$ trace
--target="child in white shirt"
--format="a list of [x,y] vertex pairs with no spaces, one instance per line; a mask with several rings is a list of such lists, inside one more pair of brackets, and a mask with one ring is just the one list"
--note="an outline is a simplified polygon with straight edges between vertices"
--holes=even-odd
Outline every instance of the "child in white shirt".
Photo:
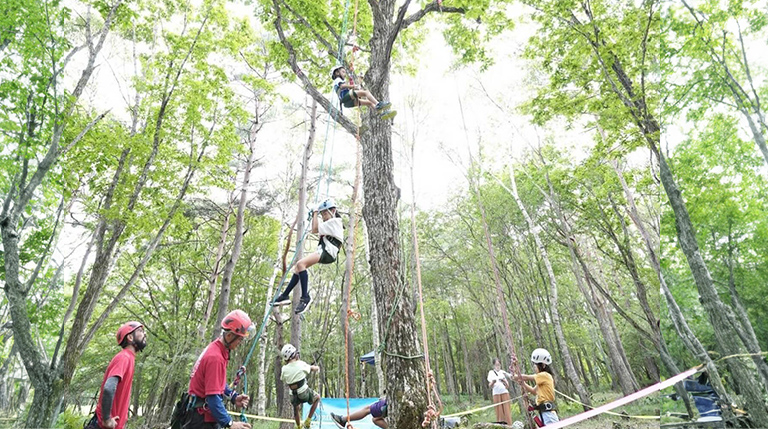
[[[274,300],[273,305],[282,305],[290,303],[289,294],[297,284],[301,284],[302,295],[300,301],[295,310],[295,314],[301,314],[307,310],[312,300],[308,292],[308,278],[307,269],[317,263],[328,264],[335,262],[343,241],[343,225],[341,217],[336,210],[336,206],[333,200],[329,199],[320,204],[312,216],[312,233],[319,233],[319,240],[317,251],[300,259],[294,267],[294,273],[285,290]],[[320,219],[317,217],[320,212]]]

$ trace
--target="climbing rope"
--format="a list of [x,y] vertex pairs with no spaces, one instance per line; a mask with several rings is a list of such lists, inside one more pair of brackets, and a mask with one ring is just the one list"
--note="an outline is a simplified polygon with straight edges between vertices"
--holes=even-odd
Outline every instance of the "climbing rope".
[[[426,427],[430,426],[434,429],[437,429],[437,421],[442,410],[442,403],[436,389],[434,376],[431,370],[430,365],[429,352],[424,304],[419,250],[418,241],[416,230],[415,209],[415,194],[411,206],[411,230],[413,238],[414,256],[416,267],[416,277],[419,294],[419,302],[421,322],[421,328],[426,376],[426,387],[428,403],[427,409],[424,413],[424,420],[421,427]],[[435,400],[433,402],[433,395]]]
[[349,321],[350,317],[356,320],[360,320],[361,315],[351,309],[351,299],[352,279],[354,271],[355,261],[356,241],[354,237],[354,231],[356,231],[358,218],[356,212],[357,199],[360,182],[361,156],[361,149],[358,130],[358,137],[356,140],[356,164],[355,179],[352,197],[352,206],[351,211],[354,221],[350,226],[351,230],[351,246],[350,253],[347,257],[350,262],[349,272],[345,274],[346,290],[346,300],[347,310],[345,316],[344,332],[345,352],[345,391],[347,418],[347,428],[354,429],[349,421],[350,410],[349,399],[350,394],[349,391],[349,362],[350,358],[349,353]]
[[[271,299],[265,305],[265,311],[261,324],[242,365],[238,370],[231,386],[236,386],[242,378],[244,395],[248,390],[246,367],[252,356],[257,344],[260,340],[269,317],[269,307],[276,299],[283,287],[290,269],[294,266],[300,249],[309,233],[312,227],[304,228],[303,234],[297,242],[295,250],[290,263],[286,267],[285,258],[287,254],[287,248],[283,255],[283,272],[279,283]],[[323,153],[320,166],[321,176],[318,186],[318,190],[315,194],[315,201],[313,205],[316,206],[319,200],[320,194],[319,190],[325,165],[327,144],[324,143]],[[297,213],[297,218],[290,230],[286,246],[290,243],[290,239],[294,228],[300,219]],[[247,419],[243,408],[240,417],[241,421],[246,422]],[[332,156],[329,161],[329,172],[332,165]],[[326,198],[328,194],[328,188],[326,188]],[[327,133],[326,135],[326,143],[327,143]],[[330,177],[327,182],[330,183]]]

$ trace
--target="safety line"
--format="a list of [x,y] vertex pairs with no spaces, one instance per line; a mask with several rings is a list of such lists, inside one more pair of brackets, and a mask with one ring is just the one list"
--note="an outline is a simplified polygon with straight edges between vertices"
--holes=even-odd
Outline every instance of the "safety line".
[[518,400],[521,396],[513,398],[497,403],[490,405],[477,408],[457,413],[442,416],[445,418],[452,417],[457,417],[469,414],[472,414],[476,412],[491,408]]
[[704,367],[699,365],[664,381],[645,388],[634,393],[607,404],[601,406],[558,422],[551,425],[547,425],[547,429],[559,429],[604,413],[608,411],[660,391],[665,388],[669,387],[698,372]]
[[[626,418],[645,419],[660,419],[660,416],[643,416],[623,414],[610,411],[605,411],[605,414],[609,414]],[[588,405],[581,402],[555,389],[556,393],[570,400],[571,401],[588,408],[595,408],[594,406]]]

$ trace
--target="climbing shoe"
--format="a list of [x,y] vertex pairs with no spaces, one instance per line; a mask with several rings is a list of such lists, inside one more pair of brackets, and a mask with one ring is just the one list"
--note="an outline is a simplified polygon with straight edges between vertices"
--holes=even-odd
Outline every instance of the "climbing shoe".
[[346,425],[346,420],[342,417],[334,413],[330,413],[331,418],[334,422],[339,428],[344,429]]
[[381,114],[380,117],[382,120],[386,120],[394,118],[397,114],[397,111],[391,110],[387,111],[386,111]]
[[302,297],[300,301],[295,310],[295,314],[299,315],[307,311],[312,301],[312,298],[308,296],[308,297],[304,298]]
[[390,109],[391,103],[387,101],[381,101],[375,106],[376,110],[382,111],[383,110],[385,111]]
[[303,428],[305,429],[309,429],[311,424],[311,418],[308,417],[303,423]]
[[280,306],[290,304],[291,302],[290,298],[282,294],[276,298],[272,303],[272,306]]

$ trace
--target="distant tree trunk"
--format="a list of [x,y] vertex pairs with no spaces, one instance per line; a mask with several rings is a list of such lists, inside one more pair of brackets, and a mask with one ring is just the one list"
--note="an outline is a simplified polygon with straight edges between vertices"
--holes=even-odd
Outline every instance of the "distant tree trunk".
[[[266,375],[267,363],[266,350],[269,343],[269,330],[265,328],[262,337],[258,340],[262,343],[259,349],[258,385],[256,405],[257,415],[265,415],[266,405],[266,385],[267,373]],[[285,235],[285,231],[281,224],[279,230],[277,242],[277,253],[272,274],[268,283],[268,287],[266,295],[264,313],[261,320],[266,320],[271,309],[270,303],[274,295],[274,284],[280,271],[283,239]]]
[[464,393],[470,396],[474,394],[473,384],[474,384],[472,368],[470,361],[469,351],[467,345],[467,341],[463,332],[462,331],[455,312],[455,308],[451,307],[453,314],[453,319],[459,339],[461,348],[464,367],[465,383],[466,387]]
[[219,242],[211,274],[208,281],[208,292],[207,301],[204,313],[203,318],[198,326],[198,335],[202,342],[204,341],[208,323],[212,312],[215,299],[215,290],[220,272],[220,264],[224,255],[224,250],[226,243],[229,230],[229,225],[232,209],[231,199],[228,205],[226,214],[221,229]]
[[[585,262],[576,249],[576,240],[555,196],[551,182],[547,178],[550,192],[549,196],[558,215],[560,226],[565,236],[564,242],[569,251],[571,259],[573,272],[578,286],[593,312],[608,350],[608,357],[611,361],[613,369],[612,376],[620,387],[624,395],[629,395],[640,388],[629,366],[620,340],[617,336],[614,326],[612,313],[606,309],[604,299],[596,294],[591,284],[589,271]],[[584,284],[584,275],[588,281]]]
[[[296,228],[296,243],[294,261],[300,260],[303,256],[303,243],[302,238],[304,235],[305,210],[307,203],[307,182],[309,163],[315,138],[317,102],[313,99],[311,111],[310,128],[308,139],[303,151],[301,166],[301,171],[299,180],[298,205]],[[301,342],[302,322],[300,316],[295,314],[291,310],[291,323],[290,342],[297,350],[301,351]],[[282,386],[282,394],[278,396],[284,405],[280,415],[284,417],[293,418],[293,411],[290,404],[289,389],[285,389],[279,377],[280,368],[276,370],[276,382]],[[291,308],[295,308],[298,304],[301,296],[301,287],[296,287],[293,291]],[[280,428],[287,429],[293,429],[293,424],[286,423],[282,423]],[[282,347],[283,344],[279,344],[278,349]],[[281,366],[278,358],[278,367]],[[290,277],[289,274],[286,279]]]
[[570,350],[561,325],[558,307],[558,298],[557,283],[546,249],[541,240],[534,224],[520,198],[517,191],[517,186],[511,162],[510,164],[510,173],[513,195],[515,200],[527,222],[530,232],[533,236],[545,265],[549,277],[550,289],[549,299],[551,299],[550,313],[556,336],[560,349],[562,359],[565,366],[566,375],[573,385],[578,393],[581,402],[587,405],[591,404],[590,398],[582,383],[579,379],[574,366],[571,355]]
[[256,112],[248,133],[247,140],[248,144],[249,154],[246,162],[241,185],[239,203],[235,223],[235,233],[231,256],[224,268],[222,279],[221,290],[219,298],[217,317],[213,332],[213,339],[219,338],[221,332],[221,323],[228,312],[231,281],[234,274],[234,269],[241,253],[244,230],[245,212],[247,205],[251,171],[254,167],[256,163],[256,147],[257,135],[261,127],[259,122],[258,107],[258,102]]

